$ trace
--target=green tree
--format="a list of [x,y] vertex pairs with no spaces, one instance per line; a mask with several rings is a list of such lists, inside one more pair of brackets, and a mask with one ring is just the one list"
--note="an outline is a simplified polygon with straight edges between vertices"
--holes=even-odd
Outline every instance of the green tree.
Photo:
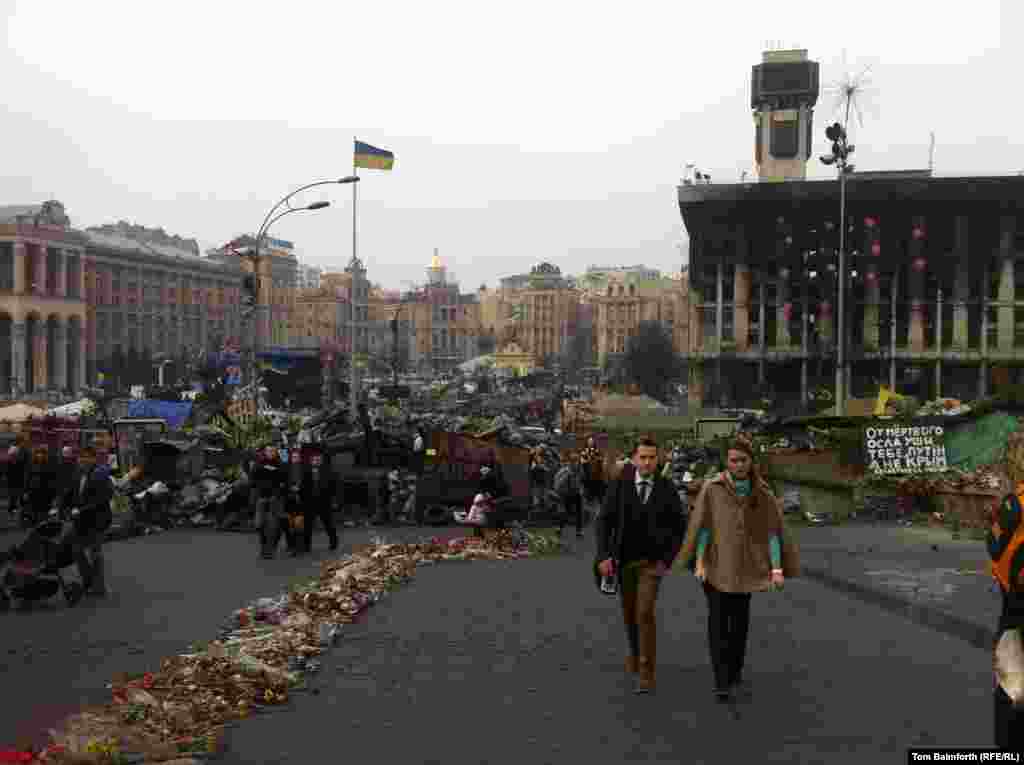
[[683,371],[683,362],[672,346],[671,337],[660,323],[652,321],[645,321],[640,323],[636,334],[629,339],[623,361],[623,372],[629,382],[636,383],[644,394],[659,400],[665,400],[669,384],[680,379]]

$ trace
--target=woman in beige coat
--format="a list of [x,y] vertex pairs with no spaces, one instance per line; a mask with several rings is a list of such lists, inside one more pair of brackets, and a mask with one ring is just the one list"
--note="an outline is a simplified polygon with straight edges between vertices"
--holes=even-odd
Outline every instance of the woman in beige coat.
[[708,602],[708,638],[715,683],[714,695],[719,702],[729,702],[735,695],[750,696],[750,687],[742,677],[748,637],[751,593],[781,589],[786,577],[799,575],[797,554],[784,533],[781,504],[755,468],[753,451],[749,442],[737,438],[727,450],[725,471],[704,484],[694,504],[685,541],[678,559],[701,581]]

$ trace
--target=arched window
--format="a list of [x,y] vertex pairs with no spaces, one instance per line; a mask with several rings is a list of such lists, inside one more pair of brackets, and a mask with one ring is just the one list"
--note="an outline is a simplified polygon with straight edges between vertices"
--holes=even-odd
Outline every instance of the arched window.
[[618,293],[619,297],[624,295],[624,288],[621,284],[620,286],[619,284]]
[[635,296],[635,285],[630,285],[629,290],[630,297],[631,296]]

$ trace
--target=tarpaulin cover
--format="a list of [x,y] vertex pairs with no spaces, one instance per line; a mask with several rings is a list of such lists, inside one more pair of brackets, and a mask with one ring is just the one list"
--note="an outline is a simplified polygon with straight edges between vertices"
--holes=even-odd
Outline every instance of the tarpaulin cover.
[[970,471],[982,466],[999,462],[1004,456],[1009,435],[1018,430],[1018,421],[1016,417],[1000,412],[994,412],[972,420],[961,422],[948,428],[945,433],[946,458],[948,467]]
[[192,407],[192,402],[176,402],[157,400],[142,399],[129,401],[128,417],[144,417],[161,418],[167,421],[169,427],[176,429],[182,427],[191,413]]

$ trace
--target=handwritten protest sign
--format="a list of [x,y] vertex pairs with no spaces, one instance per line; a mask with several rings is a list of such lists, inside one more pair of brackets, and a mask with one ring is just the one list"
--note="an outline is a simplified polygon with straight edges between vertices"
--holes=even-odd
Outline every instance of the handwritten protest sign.
[[896,474],[942,472],[947,469],[943,427],[937,425],[918,426],[869,427],[865,429],[864,436],[865,461],[870,472],[877,474]]

